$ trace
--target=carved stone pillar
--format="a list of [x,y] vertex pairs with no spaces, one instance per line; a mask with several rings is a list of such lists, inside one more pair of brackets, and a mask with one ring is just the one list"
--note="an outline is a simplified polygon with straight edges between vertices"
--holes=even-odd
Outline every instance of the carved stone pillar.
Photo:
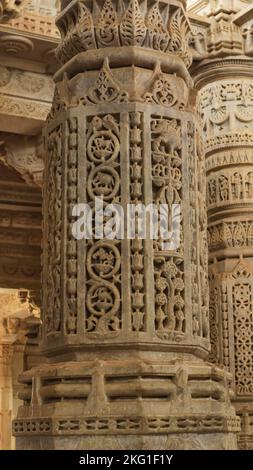
[[[233,388],[236,394],[235,404],[237,413],[242,419],[242,429],[239,439],[239,446],[246,449],[253,448],[253,353],[252,345],[253,313],[253,81],[252,77],[253,67],[252,60],[246,57],[248,44],[244,42],[244,29],[233,22],[233,12],[228,9],[214,12],[214,19],[208,35],[209,41],[207,45],[208,51],[212,51],[208,60],[204,60],[194,69],[195,83],[200,90],[199,99],[199,112],[204,134],[206,158],[208,227],[208,236],[210,271],[210,294],[211,358],[214,363],[223,364],[233,375]],[[227,42],[229,37],[234,37],[234,41]]]
[[[57,22],[62,38],[57,54],[63,65],[56,77],[56,90],[52,109],[45,131],[46,152],[44,197],[43,318],[41,349],[50,362],[27,371],[22,377],[24,402],[14,423],[19,449],[142,449],[222,449],[235,448],[235,433],[239,422],[230,403],[229,374],[205,361],[209,351],[207,257],[205,196],[203,192],[205,179],[203,157],[195,116],[189,104],[190,78],[187,69],[192,62],[188,46],[189,26],[184,9],[185,1],[172,0],[144,3],[137,0],[124,1],[66,2]],[[181,234],[179,246],[173,250],[165,250],[160,239],[77,240],[72,236],[73,208],[77,203],[88,203],[93,209],[95,196],[103,196],[105,204],[118,203],[126,211],[127,204],[168,204],[171,212],[173,202],[181,204]]]

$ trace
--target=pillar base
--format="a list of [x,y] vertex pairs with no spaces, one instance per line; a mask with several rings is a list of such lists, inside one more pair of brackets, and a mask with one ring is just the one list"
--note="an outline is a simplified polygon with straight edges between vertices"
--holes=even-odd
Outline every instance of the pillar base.
[[116,435],[108,436],[104,435],[98,436],[81,436],[77,438],[76,436],[56,437],[46,437],[38,436],[31,439],[27,437],[21,437],[17,439],[17,450],[88,450],[162,450],[236,450],[236,436],[232,433],[209,433],[202,435],[195,433],[181,433],[179,434],[158,434],[135,436],[137,435],[126,435],[122,436]]
[[182,357],[170,361],[133,359],[121,361],[117,360],[96,360],[89,362],[71,362],[40,366],[25,373],[21,379],[25,386],[21,394],[26,403],[19,410],[18,418],[14,422],[14,434],[17,439],[17,449],[133,449],[236,449],[236,434],[240,429],[240,420],[236,415],[230,403],[229,386],[230,374],[209,364],[196,360],[186,362]]

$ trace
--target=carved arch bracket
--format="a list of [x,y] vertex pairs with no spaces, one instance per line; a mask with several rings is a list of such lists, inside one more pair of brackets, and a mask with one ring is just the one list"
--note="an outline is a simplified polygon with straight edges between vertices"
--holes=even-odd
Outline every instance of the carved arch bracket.
[[7,167],[15,169],[29,185],[35,185],[40,187],[42,186],[43,178],[44,162],[42,156],[42,145],[40,137],[20,137],[14,136],[8,137],[4,135],[0,135],[0,159]]

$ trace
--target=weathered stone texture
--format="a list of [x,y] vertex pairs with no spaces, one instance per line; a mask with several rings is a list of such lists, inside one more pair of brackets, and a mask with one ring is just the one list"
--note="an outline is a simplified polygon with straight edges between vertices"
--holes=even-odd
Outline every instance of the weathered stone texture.
[[[19,448],[85,448],[89,449],[168,448],[235,448],[239,422],[231,405],[230,373],[207,362],[209,347],[208,289],[204,151],[193,106],[192,82],[188,70],[192,61],[189,45],[190,27],[185,11],[185,2],[176,0],[142,3],[137,0],[65,3],[57,22],[62,38],[56,52],[63,66],[55,76],[56,87],[53,105],[45,130],[46,155],[45,164],[43,247],[43,303],[42,350],[51,363],[30,369],[22,377],[24,406],[20,408],[13,427]],[[124,209],[128,203],[168,203],[170,210],[173,203],[181,203],[181,238],[178,248],[173,251],[163,250],[162,240],[74,240],[71,231],[73,206],[78,202],[94,203],[95,196],[103,196],[106,203],[120,203]]]

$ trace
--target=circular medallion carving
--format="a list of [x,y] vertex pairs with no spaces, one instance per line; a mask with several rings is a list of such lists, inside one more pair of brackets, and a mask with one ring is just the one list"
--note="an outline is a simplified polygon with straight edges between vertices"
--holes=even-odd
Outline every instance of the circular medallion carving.
[[93,169],[90,173],[88,179],[87,189],[90,197],[93,199],[96,197],[102,197],[106,200],[110,200],[114,198],[117,194],[119,190],[120,183],[118,174],[114,168],[108,167],[104,165],[100,165],[100,166]]
[[91,277],[94,279],[100,280],[101,278],[106,279],[112,278],[120,269],[120,255],[119,251],[115,245],[108,243],[104,243],[98,242],[90,248],[87,257],[87,268]]
[[119,151],[119,142],[116,136],[112,132],[108,131],[98,131],[93,133],[89,139],[88,143],[87,148],[88,155],[91,161],[98,163],[113,161],[117,158]]
[[93,315],[97,315],[102,316],[106,314],[111,315],[115,315],[119,309],[120,303],[120,296],[117,288],[113,285],[108,283],[109,284],[96,284],[92,286],[89,290],[87,294],[87,306],[89,310]]

